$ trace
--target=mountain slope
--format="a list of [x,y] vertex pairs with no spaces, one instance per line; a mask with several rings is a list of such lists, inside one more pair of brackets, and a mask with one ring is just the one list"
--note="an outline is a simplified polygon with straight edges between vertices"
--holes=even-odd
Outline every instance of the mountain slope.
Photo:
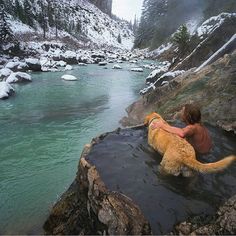
[[[110,18],[110,17],[88,1],[86,0],[72,0],[68,1],[64,0],[59,1],[59,0],[48,1],[44,0],[39,1],[37,0],[14,0],[10,2],[6,0],[0,0],[3,4],[8,15],[8,22],[17,38],[21,41],[31,41],[33,36],[34,40],[55,39],[64,39],[66,38],[72,40],[80,45],[102,47],[107,46],[125,49],[131,49],[133,44],[133,33],[129,28],[128,23],[124,21],[116,21]],[[121,43],[117,42],[119,37],[121,37]]]

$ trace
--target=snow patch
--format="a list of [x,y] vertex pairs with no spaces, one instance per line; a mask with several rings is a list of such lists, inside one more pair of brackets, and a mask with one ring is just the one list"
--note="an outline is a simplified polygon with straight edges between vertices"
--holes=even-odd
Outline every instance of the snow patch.
[[78,80],[75,76],[71,75],[63,75],[61,78],[67,81],[74,81]]
[[0,82],[0,99],[5,99],[9,97],[11,93],[13,93],[15,91],[11,85],[6,82]]
[[6,80],[7,83],[25,82],[31,82],[32,80],[30,75],[26,73],[22,72],[16,72],[14,73],[15,72],[11,73],[9,77]]

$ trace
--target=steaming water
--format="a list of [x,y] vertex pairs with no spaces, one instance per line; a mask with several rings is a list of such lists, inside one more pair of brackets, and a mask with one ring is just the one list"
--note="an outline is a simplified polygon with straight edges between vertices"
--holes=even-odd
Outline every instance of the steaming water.
[[[141,209],[146,219],[150,222],[153,234],[157,235],[170,233],[176,224],[194,216],[200,215],[206,218],[207,215],[213,215],[219,206],[230,197],[236,194],[236,167],[235,163],[224,171],[219,173],[209,174],[198,174],[194,177],[188,178],[165,175],[159,171],[159,167],[162,157],[147,144],[147,130],[142,128],[132,130],[126,129],[108,134],[100,143],[95,145],[88,156],[89,161],[96,166],[107,187],[111,190],[120,192],[131,198]],[[235,142],[236,140],[235,135],[223,131],[214,127],[208,126],[214,145],[211,153],[197,158],[203,163],[214,162],[221,159],[226,156],[236,152]],[[176,123],[177,126],[182,124]]]

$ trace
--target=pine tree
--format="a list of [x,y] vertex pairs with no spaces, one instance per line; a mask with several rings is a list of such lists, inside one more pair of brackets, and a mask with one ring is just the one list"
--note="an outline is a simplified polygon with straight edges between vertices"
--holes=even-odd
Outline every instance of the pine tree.
[[122,41],[121,40],[121,35],[119,34],[117,38],[118,43],[120,43],[120,45]]
[[184,54],[189,49],[189,45],[190,33],[189,33],[187,28],[186,25],[181,25],[179,29],[174,35],[172,39],[173,42],[178,46],[180,54]]
[[32,2],[31,4],[28,0],[24,0],[23,5],[24,14],[22,22],[29,25],[33,27],[34,26],[33,21],[34,17],[32,11]]
[[[19,49],[19,44],[17,40],[15,38],[12,31],[11,30],[7,22],[7,17],[4,6],[5,5],[1,5],[0,8],[0,51],[2,51],[2,52],[6,50],[12,49],[16,51],[20,50]],[[14,54],[14,52],[11,53]]]
[[23,21],[25,19],[24,16],[24,10],[22,6],[21,5],[18,0],[15,0],[15,15],[19,20]]
[[11,42],[15,41],[13,34],[7,22],[7,16],[5,10],[4,5],[1,5],[0,8],[0,17],[1,15],[0,20],[0,45],[3,45],[8,43]]

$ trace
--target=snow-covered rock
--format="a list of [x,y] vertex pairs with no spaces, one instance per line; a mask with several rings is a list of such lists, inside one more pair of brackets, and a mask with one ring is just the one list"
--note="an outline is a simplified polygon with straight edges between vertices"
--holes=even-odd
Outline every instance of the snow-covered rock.
[[153,70],[157,67],[154,65],[153,65],[146,64],[141,66],[144,68]]
[[6,82],[0,82],[0,99],[7,99],[10,95],[14,93],[15,91],[11,85]]
[[26,73],[22,72],[14,72],[10,74],[6,80],[7,83],[11,83],[24,82],[31,82],[32,80],[30,75]]
[[156,58],[158,57],[163,53],[171,48],[173,44],[169,42],[165,44],[162,44],[161,46],[154,50],[148,53],[147,56],[151,58]]
[[74,81],[78,80],[75,76],[71,75],[64,75],[61,77],[63,80],[70,81]]
[[136,72],[143,72],[143,69],[141,68],[131,68],[131,71]]
[[136,60],[131,60],[128,62],[135,64],[139,61]]
[[14,72],[8,68],[4,68],[0,70],[0,80],[2,80],[7,77],[12,73]]
[[183,70],[179,71],[170,71],[165,73],[161,76],[158,78],[157,78],[155,82],[149,83],[149,86],[141,90],[140,89],[140,94],[143,95],[152,91],[153,90],[154,90],[158,87],[159,87],[169,84],[169,81],[180,75],[181,75],[186,72]]
[[15,61],[12,61],[8,62],[5,66],[5,68],[9,69],[15,72],[16,71],[26,71],[28,68],[27,64],[25,62]]
[[39,71],[43,70],[41,68],[41,64],[39,59],[33,58],[29,58],[25,59],[25,61],[29,69],[30,70],[35,71]]
[[207,35],[214,31],[214,30],[218,28],[227,20],[231,18],[236,17],[236,13],[221,13],[220,15],[214,16],[205,21],[201,26],[197,28],[196,32],[199,37],[204,37],[202,36]]
[[114,69],[122,69],[122,67],[120,65],[116,64],[111,68]]
[[169,80],[174,78],[186,72],[184,71],[186,70],[179,70],[175,71],[170,71],[163,74],[160,78],[161,79],[168,80],[169,82]]
[[56,62],[56,66],[62,67],[66,67],[67,63],[65,61],[59,60],[61,61]]
[[85,63],[80,62],[80,63],[77,64],[80,66],[87,66],[87,64]]
[[157,69],[156,69],[150,73],[146,79],[146,83],[153,83],[161,76],[166,72],[167,72],[171,64],[170,63],[165,61],[165,62],[160,63],[160,65],[158,65]]
[[66,65],[65,70],[64,68],[65,72],[67,70],[72,70],[74,68],[70,65]]
[[103,66],[107,65],[107,62],[105,61],[100,62],[98,64],[99,66]]

